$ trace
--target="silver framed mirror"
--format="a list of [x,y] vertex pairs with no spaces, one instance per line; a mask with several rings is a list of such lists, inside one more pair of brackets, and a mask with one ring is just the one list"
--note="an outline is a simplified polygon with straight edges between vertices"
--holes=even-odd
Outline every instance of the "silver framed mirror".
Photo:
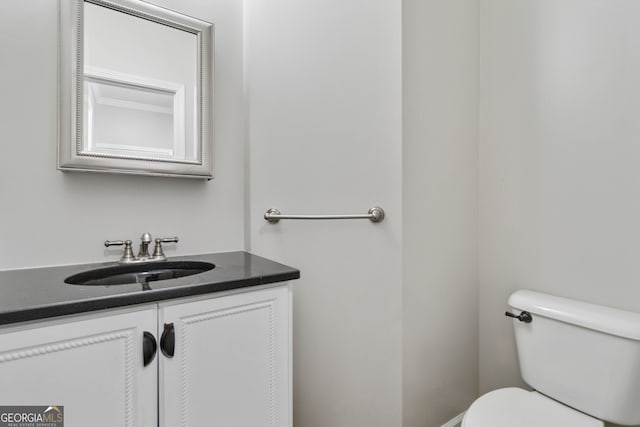
[[59,45],[59,111],[58,168],[63,171],[84,171],[169,176],[211,179],[213,175],[213,94],[214,28],[213,24],[138,0],[59,0],[60,20]]

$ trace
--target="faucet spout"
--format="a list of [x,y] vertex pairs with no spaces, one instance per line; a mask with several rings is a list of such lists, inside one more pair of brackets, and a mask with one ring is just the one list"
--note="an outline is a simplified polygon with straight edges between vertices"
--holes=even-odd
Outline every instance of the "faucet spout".
[[149,233],[145,232],[141,237],[141,241],[138,254],[136,259],[143,260],[150,258],[149,249],[148,250],[150,242],[151,244],[152,239],[151,235]]

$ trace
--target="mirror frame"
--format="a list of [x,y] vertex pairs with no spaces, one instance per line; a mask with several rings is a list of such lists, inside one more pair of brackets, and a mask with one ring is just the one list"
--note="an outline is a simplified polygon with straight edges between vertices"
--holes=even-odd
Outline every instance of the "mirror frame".
[[[58,169],[62,171],[78,171],[213,179],[213,109],[214,25],[155,5],[137,0],[59,0],[59,72],[58,95],[59,101],[58,120],[59,124],[58,141]],[[84,74],[83,33],[84,29],[83,6],[85,2],[102,6],[194,34],[197,38],[198,47],[197,70],[199,70],[196,116],[196,137],[200,146],[199,158],[194,161],[188,160],[151,159],[83,152],[83,86]]]

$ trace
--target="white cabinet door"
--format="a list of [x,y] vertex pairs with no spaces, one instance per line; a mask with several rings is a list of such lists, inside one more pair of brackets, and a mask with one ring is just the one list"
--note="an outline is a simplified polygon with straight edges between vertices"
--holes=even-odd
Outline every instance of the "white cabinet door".
[[56,405],[64,407],[64,427],[157,427],[157,355],[152,363],[144,367],[142,350],[143,332],[148,331],[157,337],[157,312],[155,308],[145,310],[107,315],[103,314],[75,317],[0,330],[0,405]]
[[173,324],[175,332],[175,354],[172,359],[160,354],[160,411],[161,427],[289,427],[291,423],[291,365],[290,289],[288,285],[175,305],[160,305],[160,334],[164,324]]

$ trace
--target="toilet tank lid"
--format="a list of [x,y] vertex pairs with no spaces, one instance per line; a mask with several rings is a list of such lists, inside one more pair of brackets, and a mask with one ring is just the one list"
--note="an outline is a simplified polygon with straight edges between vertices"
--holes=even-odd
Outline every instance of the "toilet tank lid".
[[633,312],[565,298],[543,293],[527,290],[518,290],[511,295],[508,302],[511,307],[537,315],[576,325],[609,334],[640,341],[640,313]]

